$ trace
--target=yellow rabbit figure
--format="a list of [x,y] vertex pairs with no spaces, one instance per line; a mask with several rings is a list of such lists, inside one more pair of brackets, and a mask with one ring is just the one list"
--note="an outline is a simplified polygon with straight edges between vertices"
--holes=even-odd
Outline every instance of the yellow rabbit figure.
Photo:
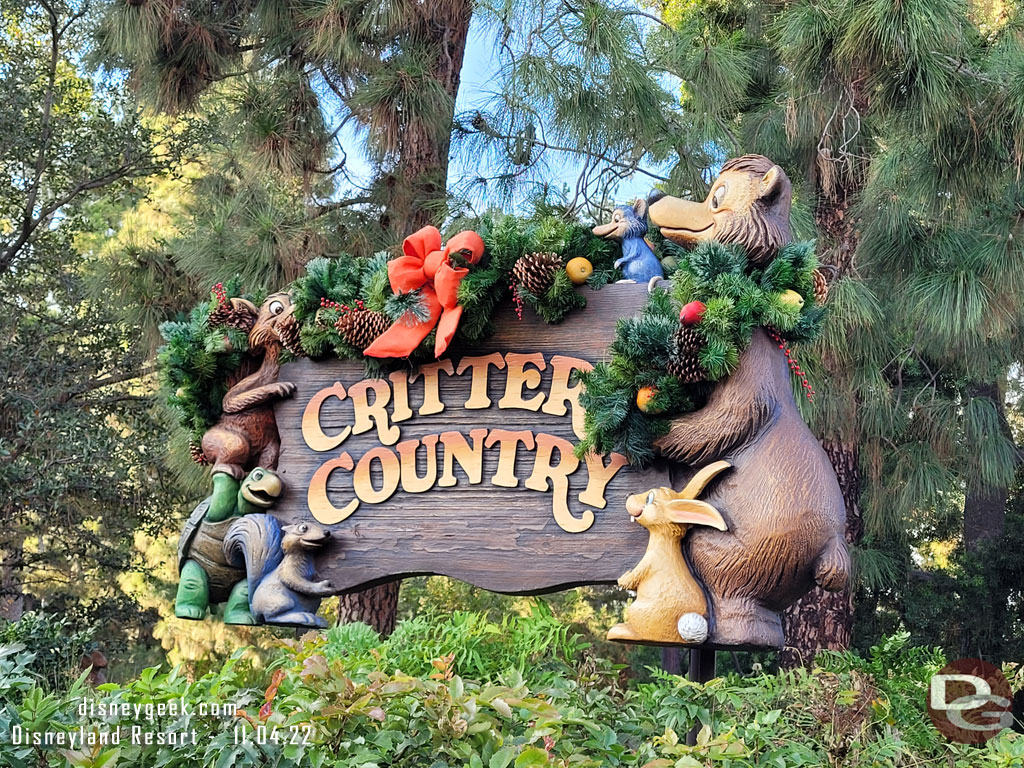
[[731,467],[727,461],[718,461],[699,470],[681,492],[664,487],[628,497],[626,507],[633,520],[649,530],[648,547],[640,563],[619,578],[618,584],[627,590],[636,590],[636,599],[626,608],[626,621],[613,627],[607,635],[609,640],[656,644],[701,644],[708,635],[707,603],[703,590],[694,577],[683,555],[681,543],[691,525],[707,525],[723,531],[728,528],[720,513],[711,505],[696,498],[717,475]]

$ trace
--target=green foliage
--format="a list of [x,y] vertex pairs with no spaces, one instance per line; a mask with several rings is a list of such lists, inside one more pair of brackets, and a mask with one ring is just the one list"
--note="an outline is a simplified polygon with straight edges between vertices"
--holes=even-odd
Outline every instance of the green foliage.
[[1024,501],[1019,484],[1013,490],[1003,535],[981,543],[972,552],[958,546],[950,553],[948,562],[937,562],[932,558],[910,578],[901,612],[904,625],[911,631],[912,642],[937,642],[951,655],[977,657],[991,660],[1024,658],[1024,564],[1018,554],[1024,546]]
[[[6,616],[15,617],[35,604],[85,624],[86,617],[110,622],[119,635],[131,636],[148,617],[117,589],[116,575],[140,568],[131,544],[133,531],[158,529],[181,501],[161,460],[166,437],[148,395],[154,381],[147,363],[153,338],[123,319],[120,306],[127,301],[113,281],[101,292],[89,289],[102,258],[101,245],[138,193],[141,179],[176,166],[195,138],[189,123],[180,123],[174,132],[136,111],[125,84],[106,81],[83,62],[94,20],[89,3],[59,1],[39,3],[5,0],[0,6],[0,240],[0,392],[0,516],[0,556],[5,564],[0,582],[0,603]],[[159,280],[141,285],[147,309],[161,315],[165,305],[147,291]]]
[[[568,645],[555,665],[537,665],[532,653],[560,647],[566,639],[542,616],[496,626],[470,614],[430,623],[403,624],[390,641],[380,641],[369,627],[354,625],[284,643],[270,670],[254,671],[235,655],[221,668],[192,681],[176,670],[147,669],[126,685],[103,685],[96,694],[87,693],[79,680],[66,691],[47,693],[35,685],[21,658],[0,649],[0,723],[8,734],[15,725],[27,730],[106,733],[140,724],[133,714],[77,715],[81,703],[152,711],[152,721],[141,723],[143,733],[190,734],[182,745],[140,744],[125,737],[120,744],[62,751],[0,742],[0,757],[6,765],[153,767],[171,765],[252,766],[470,766],[496,768],[543,766],[749,767],[842,765],[851,768],[941,765],[966,768],[983,765],[1019,766],[1024,750],[1022,736],[1007,730],[979,748],[948,743],[931,727],[925,707],[928,680],[945,662],[935,650],[907,648],[905,635],[887,639],[863,659],[848,653],[823,653],[817,666],[775,676],[721,677],[703,686],[663,672],[633,690],[621,688],[614,668]],[[701,729],[695,747],[685,746],[684,732],[695,726]],[[200,711],[212,703],[225,706],[224,716]]]
[[0,620],[0,647],[6,647],[19,654],[19,661],[24,673],[30,674],[35,682],[50,690],[64,690],[81,674],[80,663],[83,656],[97,647],[97,629],[87,623],[46,613],[27,612],[17,621]]
[[490,682],[511,671],[537,683],[568,673],[588,646],[570,626],[554,616],[544,603],[537,602],[528,616],[512,614],[493,621],[480,613],[457,611],[445,617],[420,616],[400,622],[392,635],[382,641],[369,627],[358,623],[338,626],[326,632],[323,653],[329,659],[345,657],[354,665],[356,659],[375,668],[396,669],[414,676],[427,677],[435,671],[435,660],[451,654],[455,666],[463,677]]
[[[618,320],[609,360],[578,376],[586,388],[580,400],[585,409],[585,436],[576,447],[577,456],[593,450],[599,453],[620,452],[634,464],[643,465],[655,458],[654,441],[668,431],[671,416],[693,410],[703,403],[706,384],[685,384],[667,372],[682,305],[701,300],[707,308],[695,330],[705,339],[699,358],[710,382],[728,376],[735,368],[756,327],[768,326],[790,343],[811,341],[820,333],[826,310],[814,303],[812,274],[817,265],[811,243],[788,244],[765,269],[751,269],[745,254],[738,248],[708,241],[683,258],[672,277],[672,291],[653,290],[641,315]],[[637,394],[642,387],[654,387],[656,394],[644,411],[636,403]],[[782,303],[778,295],[787,290],[796,291],[805,301],[799,308]]]

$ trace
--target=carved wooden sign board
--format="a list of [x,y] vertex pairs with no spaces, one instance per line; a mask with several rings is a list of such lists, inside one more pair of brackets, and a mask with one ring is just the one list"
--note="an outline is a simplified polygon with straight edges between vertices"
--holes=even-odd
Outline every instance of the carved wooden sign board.
[[495,332],[481,345],[450,349],[444,358],[428,365],[396,371],[385,378],[367,380],[361,362],[303,360],[283,366],[279,380],[296,383],[296,395],[275,405],[282,446],[278,468],[286,490],[272,513],[283,522],[315,521],[331,530],[331,545],[318,555],[316,572],[342,592],[414,574],[448,575],[496,592],[537,593],[590,583],[611,583],[637,562],[647,544],[647,531],[631,522],[624,505],[629,494],[668,484],[667,469],[635,470],[618,454],[577,459],[572,451],[583,431],[583,415],[572,373],[605,358],[619,316],[636,314],[646,300],[646,285],[620,284],[587,293],[589,306],[551,327],[532,315],[519,319],[509,307],[495,315]]

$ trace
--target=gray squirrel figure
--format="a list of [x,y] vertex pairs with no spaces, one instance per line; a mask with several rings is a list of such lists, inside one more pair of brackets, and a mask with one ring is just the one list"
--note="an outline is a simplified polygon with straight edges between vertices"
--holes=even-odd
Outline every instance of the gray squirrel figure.
[[257,623],[303,627],[326,628],[327,622],[316,614],[322,598],[337,593],[331,581],[316,579],[312,554],[330,541],[330,531],[316,524],[304,522],[281,526],[273,516],[265,514],[252,514],[238,519],[231,527],[224,539],[224,552],[230,562],[237,567],[244,567],[247,575],[250,609]]
[[656,278],[663,278],[664,274],[660,262],[645,238],[648,229],[647,214],[647,201],[639,198],[632,206],[626,205],[617,206],[612,212],[612,220],[608,223],[595,226],[591,232],[599,237],[620,241],[622,246],[622,255],[613,265],[621,269],[625,278],[640,283],[647,283]]

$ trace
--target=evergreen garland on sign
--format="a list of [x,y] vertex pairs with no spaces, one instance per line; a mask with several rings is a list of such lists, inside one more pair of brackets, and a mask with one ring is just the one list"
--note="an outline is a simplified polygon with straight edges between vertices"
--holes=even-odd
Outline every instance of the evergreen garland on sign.
[[188,433],[191,441],[196,444],[204,432],[220,417],[222,399],[227,390],[229,378],[240,366],[248,349],[247,333],[226,325],[210,324],[210,316],[233,298],[246,298],[256,303],[260,297],[243,296],[240,281],[237,277],[211,291],[210,299],[196,306],[185,319],[162,323],[159,330],[166,343],[158,352],[158,361],[168,402],[179,415],[179,422]]
[[[585,409],[585,437],[575,449],[579,457],[590,451],[605,454],[614,451],[624,454],[632,464],[644,466],[655,457],[654,441],[668,432],[671,416],[697,409],[702,403],[709,383],[731,374],[757,326],[765,326],[787,343],[811,341],[819,334],[826,310],[815,302],[816,260],[811,243],[790,243],[765,269],[750,269],[746,255],[740,247],[706,241],[685,257],[672,276],[670,290],[654,289],[640,315],[619,319],[609,359],[578,375],[586,389],[579,400]],[[701,343],[695,361],[704,374],[704,382],[688,383],[672,374],[682,367],[676,358],[682,307],[700,305],[699,319],[689,329]]]
[[[524,304],[550,323],[560,322],[569,312],[586,306],[586,299],[562,269],[556,271],[551,286],[539,297],[522,285],[516,285],[512,275],[519,258],[534,253],[555,253],[565,262],[582,255],[594,265],[594,273],[588,283],[596,288],[621,276],[613,266],[619,247],[593,235],[585,225],[553,217],[527,222],[508,215],[492,214],[470,224],[483,238],[486,248],[481,264],[472,267],[459,286],[458,300],[463,312],[455,339],[465,343],[477,342],[492,333],[492,317],[497,306],[513,299],[513,289]],[[363,357],[362,350],[351,345],[337,325],[341,316],[358,308],[383,313],[394,323],[406,316],[419,316],[422,303],[417,291],[399,295],[392,294],[387,272],[388,253],[380,253],[371,259],[357,259],[344,254],[334,259],[318,258],[307,264],[306,273],[291,285],[303,349],[313,359],[331,355],[341,359],[363,359],[369,373],[380,372],[389,363]],[[433,360],[434,336],[432,332],[409,358],[413,363]]]
[[[459,287],[458,302],[464,309],[455,340],[472,344],[492,333],[492,315],[499,304],[513,299],[513,289],[521,301],[550,323],[560,322],[568,312],[586,306],[586,299],[562,269],[556,271],[551,286],[539,297],[510,279],[519,258],[538,252],[555,253],[565,262],[582,255],[595,267],[588,284],[595,289],[622,276],[612,265],[621,252],[617,245],[597,237],[584,225],[553,216],[527,221],[495,212],[477,220],[453,224],[452,231],[470,227],[482,234],[486,248],[482,261],[471,268]],[[407,316],[420,316],[424,308],[418,291],[397,295],[392,293],[387,268],[389,253],[381,252],[370,258],[357,258],[344,253],[335,258],[317,258],[307,263],[305,273],[289,286],[303,350],[311,358],[333,357],[363,361],[368,375],[378,375],[397,362],[364,357],[363,350],[376,333]],[[247,334],[216,322],[229,299],[243,297],[238,277],[212,290],[210,299],[194,308],[187,318],[162,324],[160,331],[166,343],[157,356],[169,403],[195,446],[204,432],[218,420],[230,376],[238,370],[248,349]],[[413,364],[433,360],[434,336],[432,332],[409,358]],[[259,306],[263,296],[243,296]]]

